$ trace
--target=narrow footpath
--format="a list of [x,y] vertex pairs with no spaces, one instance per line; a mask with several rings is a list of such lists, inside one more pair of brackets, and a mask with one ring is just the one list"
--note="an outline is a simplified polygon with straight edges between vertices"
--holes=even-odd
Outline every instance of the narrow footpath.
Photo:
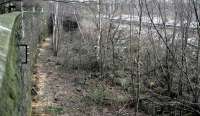
[[80,106],[81,108],[79,98],[76,97],[81,95],[77,92],[73,84],[73,80],[79,77],[76,77],[76,74],[70,73],[72,74],[66,73],[64,73],[60,71],[60,65],[57,61],[57,57],[54,57],[52,52],[51,45],[51,41],[48,37],[41,45],[39,49],[39,53],[36,66],[35,65],[35,70],[33,78],[33,82],[32,93],[34,90],[35,94],[32,99],[33,99],[32,104],[32,116],[85,116],[82,114],[78,114],[80,113],[78,110]]

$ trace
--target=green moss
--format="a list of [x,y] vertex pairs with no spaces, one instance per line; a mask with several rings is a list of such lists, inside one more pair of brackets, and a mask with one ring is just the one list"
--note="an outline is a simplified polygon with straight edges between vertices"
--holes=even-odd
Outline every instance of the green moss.
[[[19,53],[17,45],[16,45],[18,40],[19,42],[20,36],[19,39],[16,35],[16,30],[19,30],[21,27],[21,17],[20,13],[15,12],[17,13],[12,13],[8,14],[0,15],[0,63],[0,115],[3,116],[20,116],[22,115],[31,116],[31,83],[27,82],[31,80],[31,69],[29,69],[26,73],[25,81],[22,77],[20,73],[19,74],[18,61]],[[35,52],[33,48],[33,53],[31,57],[31,67],[35,62],[32,61],[34,60],[37,53],[36,49]],[[27,84],[29,84],[24,87],[23,86],[24,80]],[[41,37],[46,36],[45,33],[41,33]],[[32,16],[30,13],[25,15],[27,16],[26,17]],[[25,114],[20,114],[22,113],[27,113]],[[19,111],[22,110],[24,111]]]
[[[2,74],[3,78],[0,88],[0,111],[2,116],[19,116],[18,111],[18,107],[20,99],[21,92],[20,83],[20,76],[18,72],[17,71],[17,54],[16,39],[14,35],[15,32],[1,30],[0,33],[0,50],[2,57],[3,55],[5,59],[2,59],[1,63],[1,67],[4,67],[5,69],[5,73]],[[3,27],[11,29],[12,27],[15,28],[15,22],[19,14],[20,13],[14,13],[12,14],[4,15],[0,16],[0,23]]]

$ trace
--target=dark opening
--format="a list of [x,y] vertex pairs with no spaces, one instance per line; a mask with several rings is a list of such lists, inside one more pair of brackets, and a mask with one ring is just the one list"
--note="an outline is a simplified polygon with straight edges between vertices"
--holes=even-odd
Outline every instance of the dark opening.
[[[65,32],[73,31],[77,31],[75,30],[78,29],[78,23],[77,22],[72,20],[68,18],[65,18],[63,22],[63,28]],[[48,20],[48,30],[49,34],[53,34],[53,26],[54,14],[51,14]]]
[[75,31],[78,27],[78,26],[77,22],[72,20],[66,19],[63,21],[63,27],[64,31],[68,32],[69,31]]
[[55,15],[51,14],[48,20],[48,32],[49,34],[53,34],[53,20],[54,16]]

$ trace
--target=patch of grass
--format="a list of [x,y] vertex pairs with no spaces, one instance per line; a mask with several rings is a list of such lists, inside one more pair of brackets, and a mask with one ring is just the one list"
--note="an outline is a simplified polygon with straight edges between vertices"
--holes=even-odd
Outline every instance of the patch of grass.
[[103,105],[107,104],[107,100],[111,98],[111,95],[109,91],[104,87],[100,85],[101,86],[98,86],[94,88],[89,88],[87,96],[84,97],[83,100],[84,101],[89,104]]
[[127,96],[123,95],[118,95],[114,97],[114,102],[118,104],[123,104],[129,101],[130,100]]
[[187,113],[182,116],[193,116],[193,114],[191,113]]
[[131,83],[131,81],[129,79],[125,78],[114,78],[114,83],[117,85],[121,86],[124,90],[129,88]]
[[47,108],[47,112],[55,114],[62,114],[64,111],[65,110],[61,107],[50,106]]

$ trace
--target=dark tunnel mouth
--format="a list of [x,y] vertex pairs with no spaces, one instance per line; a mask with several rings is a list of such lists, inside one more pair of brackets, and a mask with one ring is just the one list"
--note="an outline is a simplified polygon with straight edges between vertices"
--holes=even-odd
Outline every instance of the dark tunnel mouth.
[[72,31],[76,31],[78,29],[78,25],[77,21],[66,19],[68,20],[63,21],[63,29],[67,32]]
[[[67,32],[76,31],[78,28],[78,22],[74,20],[69,18],[70,17],[66,17],[62,23],[63,29],[66,33]],[[49,34],[53,34],[53,21],[54,15],[51,15],[48,20],[48,26]]]

